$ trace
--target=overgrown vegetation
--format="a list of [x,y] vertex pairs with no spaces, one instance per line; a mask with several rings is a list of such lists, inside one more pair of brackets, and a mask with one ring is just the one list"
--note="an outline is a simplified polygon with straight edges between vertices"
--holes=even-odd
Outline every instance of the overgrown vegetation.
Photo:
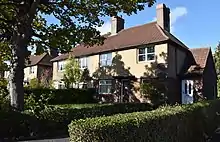
[[215,64],[215,66],[217,74],[218,80],[217,79],[217,84],[218,98],[220,94],[220,41],[219,43],[214,54]]
[[219,123],[219,116],[217,116],[217,112],[219,112],[220,103],[219,99],[214,101],[206,102],[202,102],[190,105],[182,106],[178,106],[172,107],[170,106],[162,107],[156,110],[149,112],[137,112],[125,114],[122,114],[104,117],[89,118],[73,121],[69,126],[70,141],[75,142],[137,142],[141,141],[158,142],[186,142],[190,141],[195,142],[205,141],[204,135],[213,132]]

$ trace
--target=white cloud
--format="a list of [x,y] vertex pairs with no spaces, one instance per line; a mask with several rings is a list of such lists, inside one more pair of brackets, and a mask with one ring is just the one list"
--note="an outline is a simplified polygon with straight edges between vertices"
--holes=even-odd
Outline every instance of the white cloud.
[[96,29],[101,32],[101,35],[105,34],[111,31],[111,23],[109,22],[104,23],[101,27],[97,27]]
[[[182,17],[186,15],[187,15],[188,11],[186,7],[175,7],[177,8],[171,9],[170,16],[170,22],[171,32],[174,32],[174,27],[177,21]],[[152,21],[156,21],[157,19],[155,16]]]
[[188,12],[186,7],[177,7],[173,9],[172,8],[170,16],[171,20],[170,18],[171,22],[170,21],[171,28],[171,32],[174,32],[174,26],[175,24],[178,20],[179,19],[184,16],[187,15]]

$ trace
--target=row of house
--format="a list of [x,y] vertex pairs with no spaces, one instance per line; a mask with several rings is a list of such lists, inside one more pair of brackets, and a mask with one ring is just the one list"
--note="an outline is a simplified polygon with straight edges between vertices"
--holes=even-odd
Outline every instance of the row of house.
[[170,9],[164,4],[159,4],[156,8],[157,21],[125,29],[124,28],[124,18],[116,16],[111,18],[111,33],[105,35],[106,38],[103,45],[86,46],[82,44],[72,49],[70,53],[63,54],[58,56],[45,53],[45,54],[38,56],[31,55],[30,62],[25,69],[25,81],[39,77],[43,69],[50,68],[52,69],[52,78],[55,88],[64,88],[63,76],[63,72],[66,61],[70,54],[79,59],[80,66],[82,69],[87,68],[91,76],[95,77],[98,81],[93,87],[97,87],[97,93],[104,98],[111,101],[123,102],[126,95],[129,96],[127,101],[144,101],[144,98],[140,92],[140,84],[145,81],[149,81],[149,79],[159,79],[155,76],[151,76],[150,73],[153,72],[164,77],[162,81],[167,84],[169,103],[192,103],[195,98],[195,90],[200,91],[202,96],[208,99],[215,99],[217,95],[217,89],[216,85],[217,79],[211,48],[195,48],[191,49],[173,35],[170,32]]

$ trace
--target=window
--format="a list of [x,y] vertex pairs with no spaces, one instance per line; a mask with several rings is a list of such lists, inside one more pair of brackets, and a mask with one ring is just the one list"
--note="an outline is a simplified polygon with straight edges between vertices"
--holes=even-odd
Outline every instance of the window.
[[112,64],[112,53],[108,53],[106,54],[101,54],[100,57],[100,66],[111,66]]
[[140,48],[138,50],[138,60],[139,62],[144,61],[150,61],[155,59],[155,51],[154,46],[150,46],[152,47]]
[[58,71],[63,71],[64,69],[64,63],[65,62],[61,61],[57,63],[58,65]]
[[34,66],[30,67],[30,74],[34,73],[34,67],[32,67]]
[[79,59],[79,64],[81,69],[84,69],[88,67],[87,63],[89,62],[87,60],[89,59],[86,57],[84,57]]
[[112,80],[100,80],[99,83],[99,94],[110,94],[112,91]]

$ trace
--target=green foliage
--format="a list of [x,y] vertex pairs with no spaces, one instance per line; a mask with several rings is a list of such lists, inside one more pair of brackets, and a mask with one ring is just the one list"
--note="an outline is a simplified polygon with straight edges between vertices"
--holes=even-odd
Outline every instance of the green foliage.
[[137,111],[141,111],[152,110],[152,107],[147,104],[137,103],[139,104],[115,104],[95,105],[90,107],[80,108],[82,109],[76,108],[75,109],[71,108],[48,107],[36,114],[31,113],[26,111],[26,114],[9,111],[0,111],[0,125],[5,128],[0,130],[0,138],[19,138],[21,139],[25,137],[30,137],[39,139],[48,138],[52,138],[62,136],[68,136],[68,124],[73,120],[83,119],[89,117],[106,116],[120,113],[124,113]]
[[219,43],[214,54],[215,64],[215,66],[217,74],[218,79],[217,82],[217,87],[218,95],[220,95],[220,41]]
[[34,78],[30,80],[29,85],[30,88],[41,88],[41,85],[38,79],[36,78]]
[[70,141],[75,142],[135,142],[139,141],[162,142],[175,142],[200,141],[204,141],[204,135],[214,131],[216,127],[219,123],[219,116],[215,113],[219,111],[220,104],[219,100],[215,100],[217,101],[199,103],[183,106],[176,106],[172,107],[170,106],[162,107],[156,110],[149,112],[137,112],[124,114],[120,114],[111,116],[103,117],[90,118],[82,119],[74,121],[69,125],[69,129]]
[[160,105],[166,102],[166,98],[167,100],[165,93],[166,93],[166,89],[164,84],[159,82],[155,83],[156,82],[152,82],[150,83],[142,83],[140,86],[140,91],[142,95],[150,100],[152,104],[156,105]]
[[66,104],[81,103],[79,104],[86,103],[92,103],[96,102],[94,98],[95,90],[93,89],[54,89],[40,88],[32,89],[26,88],[25,90],[25,94],[28,96],[32,95],[31,96],[36,100],[34,101],[38,101],[42,96],[49,97],[47,101],[48,101],[48,104]]
[[64,81],[66,85],[67,88],[71,87],[68,85],[78,84],[80,83],[82,74],[82,70],[80,68],[79,63],[74,57],[70,56],[69,59],[68,59],[64,69]]

